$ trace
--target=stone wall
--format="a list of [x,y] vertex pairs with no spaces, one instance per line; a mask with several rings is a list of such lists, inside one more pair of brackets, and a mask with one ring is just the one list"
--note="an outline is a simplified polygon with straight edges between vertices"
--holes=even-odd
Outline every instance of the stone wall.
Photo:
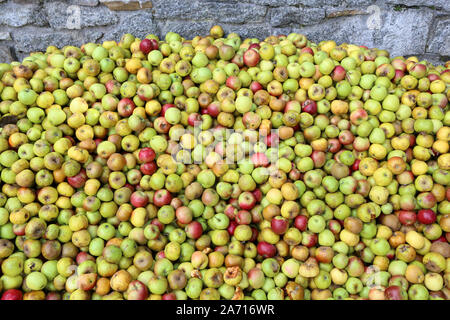
[[119,40],[122,34],[129,32],[140,38],[151,32],[163,37],[168,31],[178,32],[185,37],[207,33],[212,25],[221,24],[226,32],[236,32],[245,37],[257,37],[262,39],[271,34],[303,33],[314,41],[334,39],[337,43],[347,42],[390,50],[392,56],[403,55],[418,55],[439,64],[450,58],[450,0],[389,0],[383,1],[347,0],[168,0],[0,0],[0,63],[24,58],[29,52],[43,50],[50,45],[61,47],[68,44],[79,45],[88,42],[101,42],[107,40]]

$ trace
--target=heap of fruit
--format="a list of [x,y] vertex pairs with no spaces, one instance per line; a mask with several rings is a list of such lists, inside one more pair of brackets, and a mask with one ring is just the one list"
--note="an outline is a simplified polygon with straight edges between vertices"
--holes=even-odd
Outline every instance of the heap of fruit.
[[270,36],[264,40],[242,39],[235,32],[225,36],[221,26],[214,26],[208,35],[187,40],[170,31],[163,40],[152,34],[141,40],[126,33],[119,42],[89,43],[82,46],[50,47],[11,64],[0,64],[0,111],[1,115],[0,150],[1,189],[0,198],[0,293],[2,299],[289,299],[450,299],[450,115],[449,108],[450,62],[440,67],[415,58],[390,57],[387,51],[331,41],[313,43],[301,34]]

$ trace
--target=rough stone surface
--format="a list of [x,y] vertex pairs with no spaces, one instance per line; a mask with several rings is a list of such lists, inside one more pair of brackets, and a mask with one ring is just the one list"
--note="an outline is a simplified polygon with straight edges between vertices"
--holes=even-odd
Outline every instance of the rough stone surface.
[[148,34],[153,33],[157,34],[158,30],[153,20],[153,16],[149,8],[145,10],[137,11],[126,11],[121,13],[120,17],[120,21],[106,30],[102,39],[102,41],[109,40],[120,40],[121,36],[126,33],[132,33],[134,36],[142,38]]
[[180,20],[167,20],[165,21],[161,20],[157,22],[157,24],[161,35],[163,36],[170,31],[178,33],[184,37],[188,37],[193,34],[200,35],[206,35],[210,29],[214,24],[213,22],[205,21],[198,22],[192,21],[183,21],[183,23],[180,23]]
[[91,41],[119,40],[124,33],[130,33],[141,38],[152,32],[163,38],[168,31],[178,32],[186,38],[207,34],[211,26],[217,24],[222,25],[226,33],[236,32],[243,37],[255,37],[262,40],[272,34],[288,34],[292,32],[301,32],[314,42],[331,39],[339,43],[354,43],[388,50],[392,56],[401,55],[415,55],[428,58],[434,62],[444,62],[450,58],[450,0],[376,0],[174,0],[0,0],[0,44],[2,51],[0,62],[23,57],[31,51],[45,50],[48,45],[63,46],[69,44],[79,45]]
[[244,23],[250,21],[253,23],[261,22],[264,18],[267,8],[261,5],[238,3],[233,3],[206,1],[183,1],[185,0],[172,1],[156,0],[154,3],[154,12],[155,18],[166,19],[176,19],[211,20],[227,23]]
[[433,32],[432,36],[428,42],[427,52],[433,53],[437,53],[440,55],[450,57],[450,16],[445,18],[439,19]]
[[53,45],[60,48],[66,45],[75,45],[79,46],[87,42],[95,42],[99,41],[103,34],[102,32],[94,32],[87,30],[55,31],[51,29],[46,29],[38,33],[32,33],[30,29],[25,28],[14,35],[13,39],[16,44],[15,48],[19,55],[25,53],[37,51],[44,51],[48,46]]
[[115,13],[102,6],[98,8],[98,10],[93,11],[88,7],[76,7],[70,6],[64,2],[44,3],[44,11],[47,17],[50,27],[57,30],[64,29],[76,29],[97,26],[104,26],[117,23],[118,19]]
[[450,10],[450,2],[447,0],[429,0],[425,1],[421,0],[386,0],[386,3],[389,4],[400,6],[411,7],[429,7],[440,8],[446,10]]
[[42,26],[46,24],[46,20],[43,17],[39,4],[34,3],[28,4],[21,4],[13,2],[6,2],[0,6],[0,24],[2,24],[13,27],[21,27],[27,25],[34,24],[32,25]]
[[272,26],[277,27],[284,26],[307,25],[314,24],[325,18],[325,10],[320,8],[294,7],[278,7],[271,10],[270,22]]
[[0,44],[0,63],[7,62],[9,62],[13,60],[14,59],[11,53],[11,49],[10,48],[6,46],[1,46]]
[[12,39],[11,36],[10,32],[4,31],[0,31],[0,40],[10,40]]
[[429,10],[410,9],[400,12],[382,11],[380,15],[380,20],[370,20],[370,16],[364,15],[349,16],[330,19],[313,26],[304,27],[299,30],[314,41],[319,41],[325,39],[332,39],[339,43],[345,42],[387,49],[393,55],[421,54],[425,53],[426,40],[431,24],[433,13]]
[[409,10],[406,10],[397,14],[391,12],[382,16],[382,27],[380,31],[381,41],[376,41],[376,46],[384,48],[389,48],[393,55],[412,54],[421,54],[425,53],[427,37],[430,31],[431,24],[433,19],[433,11],[426,9],[413,9]]
[[99,2],[98,0],[70,0],[69,3],[71,5],[89,6],[97,6]]
[[314,1],[308,0],[286,0],[282,1],[274,0],[246,0],[243,2],[255,3],[272,7],[296,6],[297,6],[301,5],[320,8],[321,7],[327,5],[337,6],[342,4],[344,2],[341,0],[318,0]]

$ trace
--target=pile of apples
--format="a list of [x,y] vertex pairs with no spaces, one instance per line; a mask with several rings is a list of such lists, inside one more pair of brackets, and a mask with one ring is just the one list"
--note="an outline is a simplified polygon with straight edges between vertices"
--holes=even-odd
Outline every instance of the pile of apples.
[[170,31],[163,40],[152,34],[141,40],[128,33],[119,40],[58,48],[51,46],[44,52],[34,52],[20,62],[0,63],[0,265],[0,295],[2,300],[111,299],[148,300],[199,299],[311,300],[327,299],[414,300],[450,299],[450,111],[450,62],[438,67],[414,57],[390,57],[389,52],[346,43],[338,45],[332,40],[313,43],[301,34],[270,36],[262,41],[232,33],[225,36],[221,26],[213,26],[207,36],[197,36],[190,40]]

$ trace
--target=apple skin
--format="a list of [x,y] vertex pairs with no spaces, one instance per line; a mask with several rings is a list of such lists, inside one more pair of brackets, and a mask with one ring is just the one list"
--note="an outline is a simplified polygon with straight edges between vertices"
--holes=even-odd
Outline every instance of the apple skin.
[[200,238],[203,232],[203,229],[201,223],[197,221],[192,221],[185,227],[185,231],[188,237],[189,237],[196,240],[196,239]]
[[238,224],[235,220],[231,220],[233,221],[230,221],[229,226],[228,225],[227,230],[230,236],[233,236],[235,230],[238,225]]
[[286,218],[279,216],[275,216],[271,221],[271,228],[276,234],[281,235],[285,233],[289,227],[289,222]]
[[76,259],[77,264],[80,264],[85,261],[95,261],[95,258],[91,255],[85,252],[82,251],[77,254]]
[[120,116],[124,117],[128,117],[132,115],[134,108],[135,110],[135,105],[133,101],[131,99],[127,98],[122,98],[119,102],[117,106],[117,109]]
[[8,289],[7,291],[6,289],[2,295],[1,300],[21,300],[23,299],[23,295],[21,291],[17,289]]
[[417,216],[418,221],[423,224],[431,224],[435,222],[436,220],[436,214],[433,210],[429,209],[421,209],[423,210],[419,210]]
[[151,51],[153,47],[151,42],[150,39],[143,39],[140,43],[139,47],[141,51],[145,54],[147,54]]
[[250,88],[254,94],[255,93],[258,91],[263,89],[263,87],[260,83],[256,81],[252,81],[250,85]]
[[256,204],[256,200],[252,193],[247,191],[240,194],[238,200],[239,207],[244,210],[251,210]]
[[299,215],[295,218],[294,222],[294,226],[301,231],[305,231],[307,228],[308,219],[306,216],[302,215]]
[[145,300],[147,299],[149,294],[148,291],[147,286],[140,281],[138,280],[135,280],[131,281],[126,292],[127,301],[128,300]]
[[152,162],[148,162],[143,164],[140,166],[140,171],[141,169],[142,174],[147,175],[151,175],[156,172],[157,168],[157,166],[155,162],[153,160]]
[[155,39],[150,39],[150,41],[152,45],[152,51],[154,50],[158,50],[159,48],[159,44],[157,40]]
[[169,191],[164,189],[162,189],[156,191],[153,198],[153,202],[156,206],[161,207],[170,203],[172,199],[172,197]]
[[275,246],[264,241],[260,241],[257,246],[257,250],[258,254],[262,256],[264,258],[270,258],[276,255],[277,250]]
[[130,200],[131,204],[135,207],[144,207],[148,204],[149,200],[147,195],[144,192],[140,191],[137,191],[133,192],[130,198]]
[[249,67],[254,67],[258,64],[260,60],[260,56],[258,52],[256,50],[250,49],[244,53],[243,58],[244,64]]
[[88,178],[86,174],[86,173],[85,169],[81,169],[79,173],[72,177],[67,177],[67,181],[71,186],[75,188],[79,188],[83,187]]
[[171,108],[175,108],[175,105],[173,104],[164,104],[161,109],[160,115],[163,117],[165,116],[165,111],[166,113],[167,109]]
[[162,296],[162,300],[177,300],[175,293],[171,292],[173,293],[167,293]]
[[155,151],[152,148],[148,147],[143,147],[139,152],[139,160],[142,162],[147,163],[152,161],[155,159],[156,155]]
[[47,293],[45,301],[46,300],[61,300],[61,295],[57,292],[49,292],[50,293]]
[[405,294],[403,289],[399,286],[390,286],[386,288],[384,292],[387,300],[405,300],[407,299],[407,295],[405,299]]
[[317,112],[317,105],[315,101],[308,99],[302,103],[302,111],[306,112],[312,115],[315,115]]
[[97,274],[95,273],[84,273],[86,274],[79,275],[78,278],[78,282],[79,288],[85,291],[89,291],[89,290],[93,289],[96,283],[97,278]]
[[402,224],[408,226],[412,225],[416,222],[417,218],[416,214],[414,211],[402,210],[398,210],[397,213],[399,220]]

